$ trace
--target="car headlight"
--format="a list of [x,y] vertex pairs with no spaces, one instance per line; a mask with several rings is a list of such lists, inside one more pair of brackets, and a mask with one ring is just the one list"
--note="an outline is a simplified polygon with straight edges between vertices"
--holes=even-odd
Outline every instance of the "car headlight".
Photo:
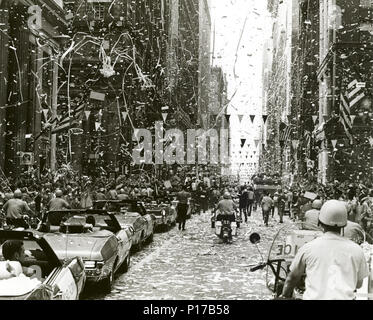
[[96,261],[84,261],[84,267],[88,269],[92,269],[96,267]]

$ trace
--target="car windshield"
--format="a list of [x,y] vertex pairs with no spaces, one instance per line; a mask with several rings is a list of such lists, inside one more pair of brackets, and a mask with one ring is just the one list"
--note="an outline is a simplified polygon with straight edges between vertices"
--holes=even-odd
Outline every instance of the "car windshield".
[[89,231],[93,231],[106,230],[112,231],[114,228],[114,223],[112,219],[108,214],[102,213],[98,213],[86,211],[78,212],[80,211],[69,211],[68,210],[64,211],[48,212],[48,221],[51,227],[50,232],[55,232],[85,233]]

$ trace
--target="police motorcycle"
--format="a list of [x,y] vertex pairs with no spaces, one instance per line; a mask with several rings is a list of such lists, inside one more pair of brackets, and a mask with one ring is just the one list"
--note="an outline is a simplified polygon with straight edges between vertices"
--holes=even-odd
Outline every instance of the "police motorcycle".
[[[258,246],[261,238],[257,232],[250,235],[250,242],[255,245],[263,260],[250,268],[250,272],[255,272],[261,270],[265,270],[266,287],[271,292],[274,299],[280,299],[287,276],[290,271],[290,266],[294,258],[300,247],[309,242],[322,235],[322,229],[315,225],[311,225],[304,222],[296,222],[291,225],[282,227],[275,235],[269,249],[267,259],[265,260]],[[358,300],[373,299],[373,281],[372,277],[373,255],[373,246],[366,243],[366,235],[364,232],[362,235],[353,240],[363,248],[368,263],[371,271],[369,277],[364,280],[363,287],[357,290],[356,296]],[[292,299],[301,300],[305,289],[305,281],[306,275],[304,275],[299,285],[294,290]]]
[[232,243],[233,237],[233,236],[237,236],[237,228],[239,228],[239,223],[237,220],[237,211],[233,214],[224,214],[219,211],[221,210],[215,210],[213,214],[213,216],[211,220],[211,226],[214,230],[215,228],[215,233],[219,238],[223,240],[223,243]]

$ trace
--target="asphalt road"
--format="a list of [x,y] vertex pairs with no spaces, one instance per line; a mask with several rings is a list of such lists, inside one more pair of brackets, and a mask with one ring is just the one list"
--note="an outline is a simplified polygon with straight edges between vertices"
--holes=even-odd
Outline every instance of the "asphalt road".
[[[249,270],[251,266],[261,261],[261,255],[255,246],[249,242],[249,237],[252,232],[257,232],[261,235],[260,252],[266,257],[273,238],[277,230],[283,225],[279,225],[277,216],[271,220],[269,228],[264,226],[259,212],[255,212],[246,225],[243,222],[232,244],[222,244],[211,228],[210,213],[195,215],[187,222],[186,231],[182,232],[175,227],[168,232],[155,234],[153,243],[149,244],[142,251],[132,255],[130,268],[128,272],[117,277],[112,292],[107,295],[99,294],[97,288],[93,287],[87,289],[82,298],[87,299],[132,300],[210,300],[217,299],[222,300],[271,299],[271,295],[266,286],[266,270],[251,273]],[[286,216],[285,225],[292,223]]]

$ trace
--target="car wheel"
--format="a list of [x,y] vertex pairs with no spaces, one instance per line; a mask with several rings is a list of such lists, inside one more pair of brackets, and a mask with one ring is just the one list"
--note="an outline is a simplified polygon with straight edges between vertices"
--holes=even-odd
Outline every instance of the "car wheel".
[[112,288],[114,281],[114,269],[109,275],[107,278],[102,281],[102,288],[105,294],[111,293]]
[[143,247],[143,240],[140,240],[136,247],[136,251],[141,251]]
[[152,233],[148,238],[148,243],[149,243],[153,242],[153,238],[154,234]]
[[120,268],[120,272],[125,273],[128,271],[130,264],[130,253],[128,253],[127,257],[125,259]]

